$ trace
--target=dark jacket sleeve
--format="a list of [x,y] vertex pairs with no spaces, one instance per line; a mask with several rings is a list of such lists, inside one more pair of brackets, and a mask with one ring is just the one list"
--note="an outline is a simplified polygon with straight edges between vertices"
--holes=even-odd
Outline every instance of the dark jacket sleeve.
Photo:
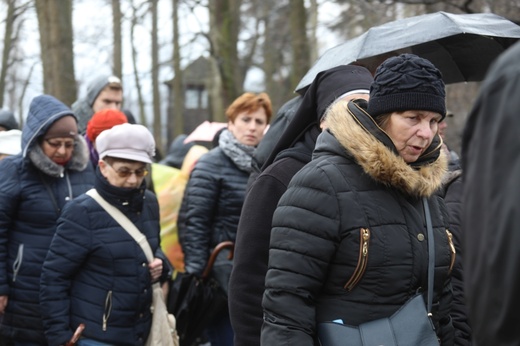
[[263,321],[262,298],[264,290],[265,275],[267,270],[270,237],[272,222],[272,217],[281,196],[286,191],[288,182],[297,169],[301,168],[304,164],[298,164],[297,167],[283,167],[279,177],[268,174],[261,174],[251,187],[247,195],[243,206],[236,239],[234,257],[234,263],[229,285],[229,304],[230,316],[235,335],[235,346],[251,346],[260,345],[260,332]]
[[218,204],[219,186],[218,177],[215,172],[219,172],[220,167],[211,160],[208,160],[207,154],[198,161],[193,170],[187,184],[181,208],[184,213],[184,221],[183,240],[182,245],[185,256],[185,268],[186,272],[198,275],[201,275],[206,265],[208,260],[211,243],[212,220]]
[[19,176],[16,166],[13,162],[12,158],[6,158],[0,162],[0,176],[3,176],[0,180],[0,295],[9,295],[9,287],[7,275],[7,259],[8,247],[9,231],[14,215],[15,215],[20,195],[20,189]]
[[455,331],[455,345],[471,345],[471,329],[468,322],[468,316],[465,302],[463,278],[463,266],[462,262],[463,256],[463,249],[461,245],[461,214],[462,182],[462,177],[459,173],[445,188],[445,202],[449,215],[450,230],[453,236],[453,240],[457,253],[454,267],[452,271],[452,278],[453,300],[451,314]]

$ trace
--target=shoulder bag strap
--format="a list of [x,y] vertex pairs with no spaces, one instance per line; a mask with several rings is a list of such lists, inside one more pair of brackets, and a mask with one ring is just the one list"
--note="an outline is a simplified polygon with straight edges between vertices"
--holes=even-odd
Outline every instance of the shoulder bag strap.
[[425,215],[428,237],[428,282],[427,311],[429,316],[431,316],[431,312],[433,297],[434,276],[435,256],[434,236],[433,231],[432,222],[431,218],[429,205],[427,199],[423,198],[424,211]]
[[140,246],[144,252],[149,262],[153,262],[153,253],[151,248],[144,234],[142,234],[132,222],[119,210],[106,201],[97,191],[96,189],[91,189],[85,193],[92,198],[111,216],[118,222],[123,229],[125,229]]

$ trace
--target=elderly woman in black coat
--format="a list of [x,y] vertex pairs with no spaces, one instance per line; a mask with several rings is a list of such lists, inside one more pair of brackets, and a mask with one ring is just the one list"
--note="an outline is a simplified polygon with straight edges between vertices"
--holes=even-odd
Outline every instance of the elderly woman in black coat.
[[450,314],[452,296],[450,275],[455,257],[444,201],[435,192],[440,187],[447,163],[441,148],[442,142],[437,134],[437,126],[445,115],[445,89],[440,72],[428,61],[408,53],[386,60],[378,69],[372,84],[368,103],[362,100],[336,103],[326,114],[329,128],[318,137],[312,161],[295,175],[274,214],[263,303],[264,319],[261,336],[261,345],[315,345],[318,341],[317,327],[319,323],[339,320],[351,326],[390,316],[419,291],[426,300],[428,283],[428,244],[424,198],[431,214],[435,244],[435,257],[432,320],[441,345],[453,345],[454,329]]

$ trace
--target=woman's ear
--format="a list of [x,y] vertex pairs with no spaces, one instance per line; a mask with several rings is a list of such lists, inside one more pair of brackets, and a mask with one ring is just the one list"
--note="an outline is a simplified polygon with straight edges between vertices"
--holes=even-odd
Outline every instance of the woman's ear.
[[98,162],[98,165],[101,173],[106,179],[108,174],[107,169],[108,171],[107,163],[104,161],[100,159]]

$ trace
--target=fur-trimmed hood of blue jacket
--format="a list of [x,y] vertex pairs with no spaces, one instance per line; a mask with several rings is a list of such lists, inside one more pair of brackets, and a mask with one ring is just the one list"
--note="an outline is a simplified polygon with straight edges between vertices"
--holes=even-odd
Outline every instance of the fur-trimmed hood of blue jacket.
[[[44,155],[38,143],[40,139],[56,121],[66,116],[72,116],[77,120],[70,108],[52,96],[48,95],[40,95],[33,99],[30,106],[26,122],[23,128],[22,135],[22,156],[31,160],[33,164],[43,172],[48,175],[57,177],[63,175],[64,167],[56,164]],[[66,168],[77,171],[83,171],[89,163],[89,154],[87,145],[83,137],[78,135],[75,139],[76,145],[71,159]]]

